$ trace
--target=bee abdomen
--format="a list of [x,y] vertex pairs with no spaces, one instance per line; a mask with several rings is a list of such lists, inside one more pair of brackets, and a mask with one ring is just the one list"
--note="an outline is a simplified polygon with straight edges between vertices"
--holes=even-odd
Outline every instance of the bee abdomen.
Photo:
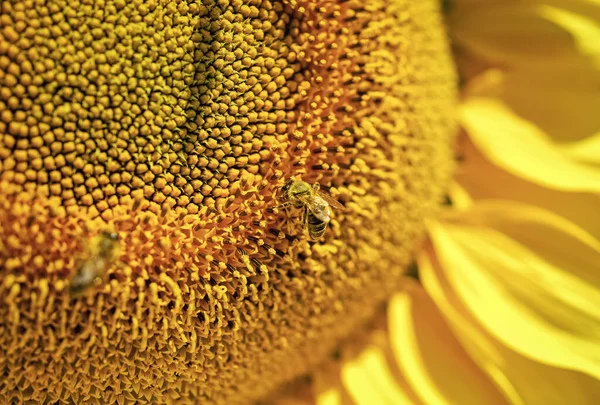
[[312,239],[317,239],[321,237],[324,233],[327,227],[328,223],[309,213],[307,220],[308,229],[309,235]]

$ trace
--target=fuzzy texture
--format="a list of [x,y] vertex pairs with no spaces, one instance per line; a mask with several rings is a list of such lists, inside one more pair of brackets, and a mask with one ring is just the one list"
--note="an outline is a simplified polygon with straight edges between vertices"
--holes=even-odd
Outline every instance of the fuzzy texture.
[[[360,325],[394,289],[424,234],[424,219],[436,213],[451,175],[454,126],[455,77],[437,4],[435,0],[357,1],[218,1],[126,0],[89,1],[0,1],[0,363],[0,403],[58,401],[66,403],[248,403],[307,370],[322,359],[341,338]],[[291,213],[276,209],[284,182],[293,177],[315,184],[342,203],[321,241],[310,242]],[[69,295],[69,284],[81,263],[88,263],[100,232],[118,232],[119,256],[106,265],[104,280],[77,298]]]

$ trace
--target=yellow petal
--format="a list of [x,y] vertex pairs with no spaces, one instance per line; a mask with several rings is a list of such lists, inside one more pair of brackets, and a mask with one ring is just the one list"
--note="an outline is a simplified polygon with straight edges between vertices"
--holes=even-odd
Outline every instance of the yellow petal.
[[322,364],[313,374],[313,385],[314,397],[316,398],[315,405],[343,405],[353,403],[344,398],[348,397],[345,393],[340,377],[340,369],[338,365],[334,363],[330,364]]
[[591,61],[596,68],[600,68],[600,25],[595,21],[586,16],[565,10],[558,7],[548,6],[540,6],[540,14],[548,20],[553,22],[571,34],[574,44],[579,52],[589,57]]
[[513,174],[547,187],[565,191],[600,193],[600,171],[572,160],[550,141],[546,135],[535,126],[519,117],[515,114],[501,102],[493,98],[479,97],[471,97],[463,103],[461,110],[461,120],[469,136],[477,147],[494,163]]
[[406,382],[399,379],[392,373],[382,350],[375,345],[371,345],[364,349],[356,359],[344,363],[342,377],[345,386],[351,396],[358,405],[385,404],[419,404],[414,395],[410,390]]
[[492,335],[511,349],[534,360],[553,366],[579,371],[600,379],[600,274],[600,242],[581,229],[554,214],[536,207],[501,201],[491,201],[474,205],[471,211],[444,223],[434,222],[430,223],[430,233],[437,256],[444,270],[448,283],[474,318]]
[[[573,23],[572,18],[567,24],[566,19],[557,17],[556,7],[562,7],[556,3],[554,8],[536,1],[503,2],[499,1],[475,2],[456,1],[455,9],[450,18],[451,31],[457,43],[496,65],[516,67],[536,65],[541,68],[546,68],[551,60],[553,66],[588,65],[590,61],[587,55],[581,51],[581,36],[592,31],[589,27],[581,28],[581,24]],[[574,11],[588,10],[593,6],[577,4]],[[577,28],[576,33],[570,32],[572,28]],[[582,18],[587,14],[582,14],[578,17]],[[594,41],[593,36],[587,41]]]
[[[475,48],[481,48],[481,53],[474,49],[479,58],[472,54],[466,62],[458,63],[462,72],[477,72],[477,65],[497,66],[507,70],[502,90],[498,95],[521,116],[532,121],[550,136],[560,140],[575,140],[592,135],[600,130],[600,115],[596,111],[600,101],[600,40],[600,24],[600,7],[597,2],[581,0],[549,0],[539,1],[531,0],[515,2],[499,1],[457,1],[454,30],[460,43],[463,34],[467,37],[464,42],[475,42]],[[476,30],[490,31],[496,33],[488,38]],[[464,56],[465,51],[459,48],[458,56]],[[526,39],[526,35],[532,35],[535,39]],[[487,63],[479,59],[487,57]],[[528,31],[523,33],[516,30]]]
[[415,284],[404,292],[400,293],[393,297],[389,305],[389,330],[390,340],[398,365],[418,396],[428,405],[447,404],[497,404],[506,403],[504,397],[476,365],[460,345],[431,300],[420,286]]
[[573,142],[563,146],[564,152],[572,158],[586,164],[593,165],[600,167],[600,132],[592,136],[577,142]]
[[318,396],[316,401],[316,405],[342,405],[341,396],[339,389],[332,387],[321,392]]
[[463,93],[467,97],[491,97],[500,99],[518,115],[539,127],[541,131],[556,140],[564,142],[578,140],[595,135],[600,129],[600,116],[597,112],[600,101],[600,72],[596,70],[572,69],[547,69],[542,73],[531,67],[524,67],[506,72],[496,69],[490,69],[471,78]]
[[418,260],[421,279],[427,291],[448,320],[454,332],[470,355],[504,391],[514,405],[561,405],[567,403],[583,405],[585,404],[594,405],[600,396],[600,381],[579,372],[553,367],[534,361],[515,352],[499,342],[483,329],[465,307],[452,289],[445,276],[445,269],[441,268],[431,248],[422,251]]
[[473,199],[510,199],[545,208],[556,213],[583,228],[600,240],[600,195],[591,193],[561,191],[545,187],[512,174],[491,163],[482,154],[467,138],[461,142],[461,152],[463,159],[456,176],[456,180],[464,187]]
[[559,141],[578,140],[593,135],[600,130],[600,115],[598,111],[600,104],[600,76],[599,72],[564,70],[551,70],[542,74],[531,68],[525,68],[506,73],[502,84],[501,99],[514,110],[516,114],[532,122],[551,137]]

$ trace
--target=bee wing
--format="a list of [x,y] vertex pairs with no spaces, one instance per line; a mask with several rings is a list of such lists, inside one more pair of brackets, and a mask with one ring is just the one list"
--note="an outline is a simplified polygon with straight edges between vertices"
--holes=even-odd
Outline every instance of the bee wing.
[[333,208],[337,210],[341,210],[341,211],[345,210],[345,207],[339,202],[329,195],[319,190],[316,190],[317,195],[318,195],[322,198]]

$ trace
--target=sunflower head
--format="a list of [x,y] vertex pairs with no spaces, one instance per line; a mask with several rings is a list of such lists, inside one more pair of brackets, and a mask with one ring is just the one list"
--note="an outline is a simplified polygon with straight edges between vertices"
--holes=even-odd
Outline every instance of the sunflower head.
[[[307,370],[331,351],[337,340],[359,325],[396,286],[424,233],[424,218],[436,213],[452,170],[454,75],[436,1],[401,0],[368,2],[254,1],[193,2],[118,0],[104,4],[2,3],[0,40],[0,300],[0,364],[4,372],[0,397],[7,401],[115,402],[120,401],[246,403]],[[293,178],[314,185],[346,208],[332,211],[329,227],[315,242],[306,237],[301,223],[279,206],[285,182]],[[68,292],[85,269],[103,274],[103,282],[74,297]],[[119,241],[102,239],[105,232],[117,234]],[[118,242],[118,254],[101,247]]]

